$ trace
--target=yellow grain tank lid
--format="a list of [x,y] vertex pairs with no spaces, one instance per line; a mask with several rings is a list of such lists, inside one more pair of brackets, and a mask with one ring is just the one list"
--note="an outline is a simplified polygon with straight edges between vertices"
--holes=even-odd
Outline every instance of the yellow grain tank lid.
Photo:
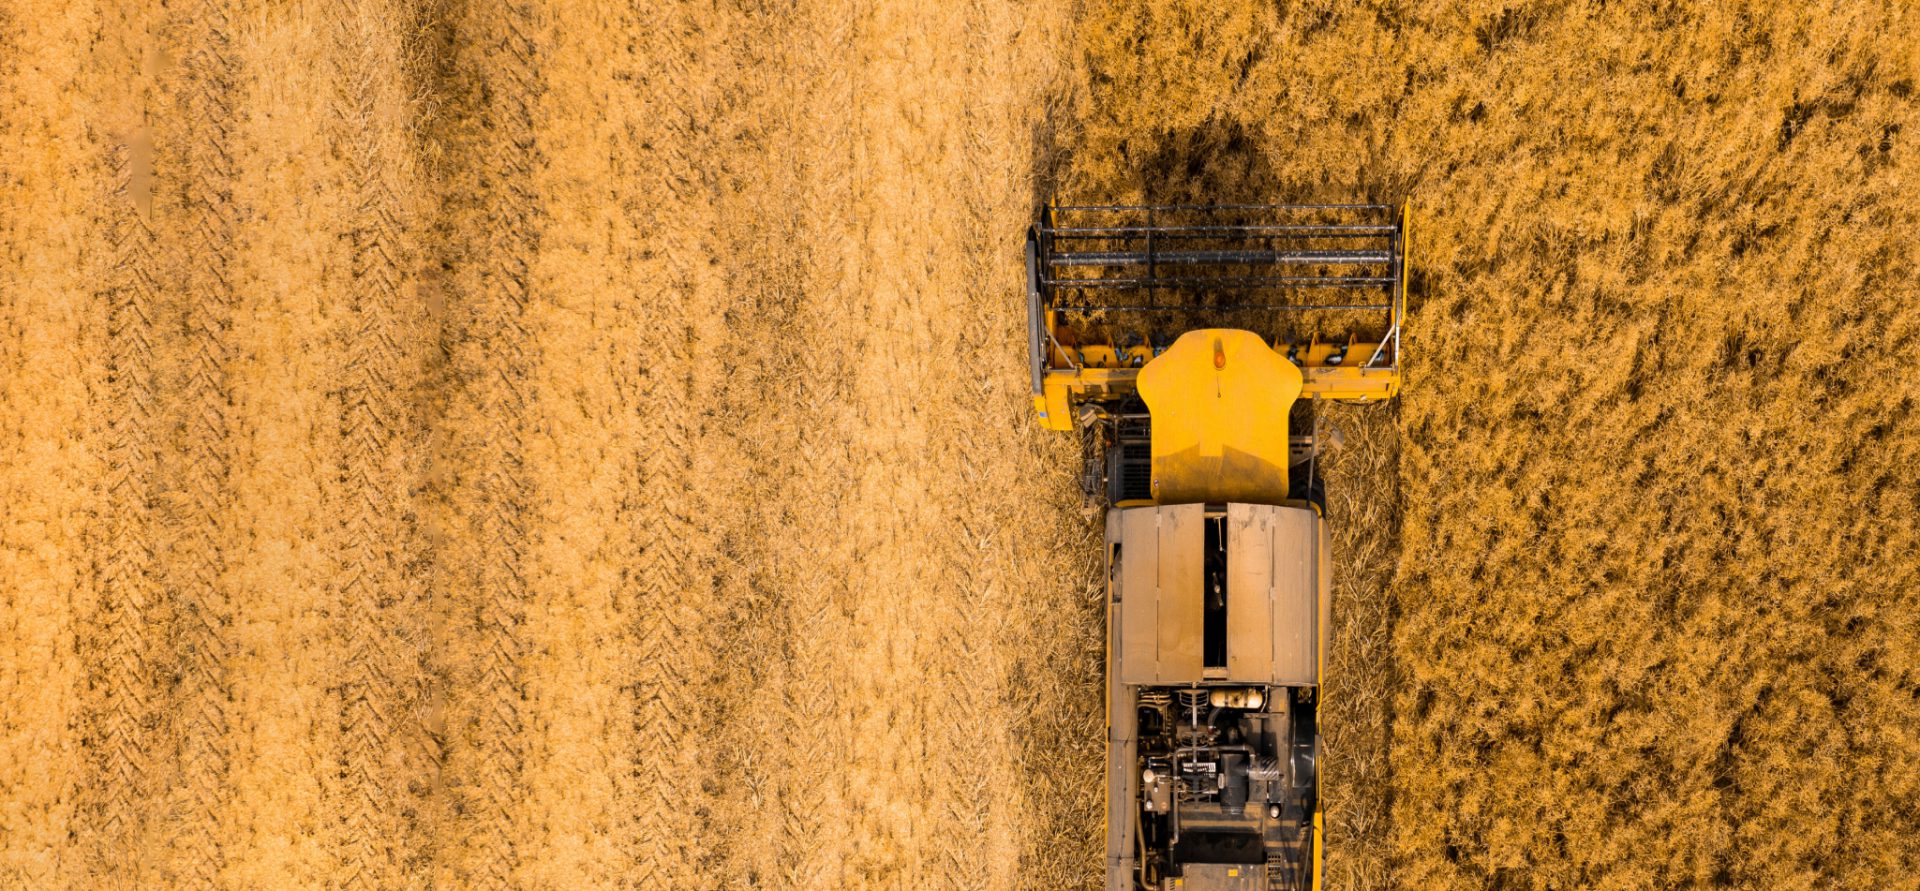
[[1252,332],[1232,329],[1203,329],[1187,332],[1140,370],[1137,386],[1151,417],[1152,488],[1155,501],[1161,504],[1206,503],[1278,504],[1288,498],[1288,415],[1304,384],[1301,371]]

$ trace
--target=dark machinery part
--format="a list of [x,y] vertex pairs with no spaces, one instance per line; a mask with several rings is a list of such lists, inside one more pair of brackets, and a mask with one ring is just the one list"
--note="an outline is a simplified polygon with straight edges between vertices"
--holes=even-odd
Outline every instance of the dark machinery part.
[[1249,782],[1248,773],[1249,755],[1242,753],[1230,753],[1221,755],[1220,766],[1220,806],[1223,813],[1232,816],[1244,816],[1246,809]]
[[1303,791],[1305,796],[1301,804],[1306,811],[1311,812],[1317,787],[1317,760],[1319,741],[1315,704],[1310,700],[1297,706],[1293,716],[1289,756],[1291,760],[1290,771],[1293,786]]
[[1310,866],[1318,739],[1311,688],[1216,686],[1206,687],[1145,688],[1138,702],[1139,826],[1136,880],[1140,888],[1160,888],[1167,879],[1182,878],[1182,887],[1236,887],[1243,876],[1271,877],[1275,887],[1304,886],[1301,869]]
[[1214,517],[1204,520],[1203,569],[1203,664],[1209,668],[1224,668],[1226,664],[1227,626],[1226,591],[1227,582],[1226,517]]
[[1111,444],[1106,458],[1108,493],[1111,503],[1152,499],[1151,484],[1151,425],[1144,406],[1134,397],[1132,406],[1123,405],[1111,424]]

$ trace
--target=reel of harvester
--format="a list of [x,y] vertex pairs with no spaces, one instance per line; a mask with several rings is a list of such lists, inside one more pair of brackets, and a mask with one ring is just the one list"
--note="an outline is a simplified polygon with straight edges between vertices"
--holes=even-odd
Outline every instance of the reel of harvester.
[[1373,403],[1398,393],[1401,328],[1406,299],[1407,207],[1382,204],[1335,205],[1135,206],[1048,206],[1028,234],[1026,248],[1032,393],[1039,420],[1048,429],[1071,430],[1083,405],[1106,411],[1132,394],[1139,370],[1187,330],[1220,326],[1254,331],[1302,371],[1302,397]]
[[[1286,361],[1267,380],[1296,403],[1291,428],[1282,417],[1272,430],[1243,429],[1240,444],[1280,450],[1264,462],[1273,471],[1265,481],[1241,470],[1237,479],[1271,490],[1289,466],[1309,461],[1316,452],[1312,408],[1321,398],[1368,404],[1389,399],[1400,390],[1400,344],[1407,292],[1408,207],[1383,204],[1332,205],[1126,206],[1048,206],[1029,230],[1026,246],[1032,396],[1038,418],[1045,428],[1067,431],[1080,427],[1087,444],[1083,483],[1087,495],[1115,503],[1162,497],[1160,471],[1178,471],[1167,455],[1154,471],[1149,438],[1159,434],[1164,448],[1179,431],[1150,421],[1142,388],[1145,369],[1187,333],[1205,331],[1224,362],[1226,343],[1253,341]],[[1292,497],[1320,501],[1311,463],[1286,486]],[[1187,432],[1212,441],[1221,430],[1219,421],[1182,422]],[[1166,409],[1178,413],[1189,400],[1177,400]],[[1224,443],[1207,447],[1223,455]]]

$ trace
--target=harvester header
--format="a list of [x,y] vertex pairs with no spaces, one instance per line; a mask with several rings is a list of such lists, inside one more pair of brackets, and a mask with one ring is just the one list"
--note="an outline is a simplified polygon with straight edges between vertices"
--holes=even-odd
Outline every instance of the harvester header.
[[1409,212],[1406,205],[1343,204],[1339,205],[1047,206],[1028,234],[1026,249],[1032,391],[1038,418],[1047,429],[1071,430],[1084,403],[1110,403],[1134,393],[1139,371],[1187,331],[1226,326],[1255,332],[1302,372],[1301,398],[1369,402],[1394,397],[1400,386],[1400,335],[1405,306]]

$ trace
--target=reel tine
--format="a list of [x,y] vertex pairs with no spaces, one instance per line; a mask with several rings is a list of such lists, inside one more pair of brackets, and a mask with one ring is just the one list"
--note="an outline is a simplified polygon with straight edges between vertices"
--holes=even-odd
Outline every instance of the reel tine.
[[[1303,313],[1364,313],[1383,317],[1383,323],[1360,325],[1380,346],[1364,355],[1369,367],[1382,360],[1397,365],[1397,355],[1382,355],[1395,334],[1404,289],[1402,248],[1403,208],[1385,204],[1249,205],[1048,205],[1041,210],[1037,277],[1048,297],[1046,310],[1082,325],[1101,323],[1109,313],[1135,314],[1149,333],[1185,314],[1234,313],[1235,323],[1290,329],[1299,324],[1282,320]],[[1354,293],[1355,297],[1306,299],[1306,295],[1329,290]],[[1244,313],[1265,313],[1275,317],[1264,326]],[[1142,293],[1142,299],[1125,299],[1129,293]]]

